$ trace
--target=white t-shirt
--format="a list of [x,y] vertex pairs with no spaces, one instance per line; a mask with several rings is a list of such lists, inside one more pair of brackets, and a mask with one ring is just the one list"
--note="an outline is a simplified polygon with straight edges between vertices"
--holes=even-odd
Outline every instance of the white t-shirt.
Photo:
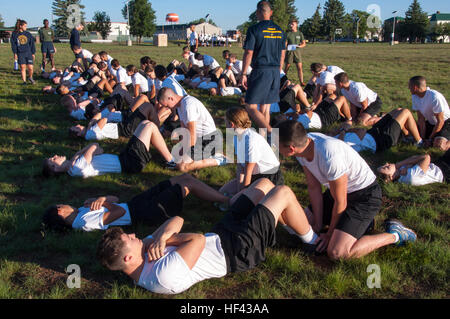
[[173,75],[169,75],[163,82],[162,80],[162,87],[165,87],[170,88],[179,96],[186,96],[188,95],[184,88],[181,86],[179,82],[175,79]]
[[398,180],[401,183],[409,184],[415,186],[420,186],[435,183],[444,183],[444,178],[443,173],[439,167],[432,163],[431,163],[429,168],[425,173],[418,164],[408,169],[406,175],[401,175]]
[[84,156],[79,157],[75,162],[74,166],[67,172],[71,176],[77,176],[85,178],[106,174],[113,173],[122,173],[121,164],[119,160],[119,156],[110,154],[102,154],[93,157],[90,165],[86,160]]
[[235,153],[237,156],[237,163],[243,165],[246,163],[256,163],[255,167],[251,175],[262,174],[275,174],[279,169],[280,163],[266,139],[259,134],[252,128],[247,128],[240,137],[236,136],[234,137],[235,147]]
[[114,123],[107,123],[101,130],[98,125],[99,124],[97,124],[93,126],[86,132],[85,139],[89,141],[90,140],[94,140],[115,139],[119,139],[118,124]]
[[322,127],[322,123],[320,118],[318,114],[314,112],[313,112],[311,118],[310,119],[306,113],[304,114],[299,115],[297,121],[301,123],[305,129],[321,129]]
[[438,91],[427,88],[424,98],[421,98],[416,95],[412,95],[412,109],[415,111],[419,111],[431,125],[437,125],[437,120],[434,114],[437,114],[443,112],[444,114],[444,121],[450,118],[450,111],[449,106],[444,96]]
[[370,89],[362,82],[356,82],[350,81],[350,85],[348,90],[343,88],[341,92],[347,99],[349,101],[358,108],[362,108],[362,102],[368,99],[368,105],[369,105],[376,101],[378,95]]
[[314,158],[310,163],[304,158],[298,157],[297,159],[301,165],[307,168],[321,184],[329,188],[329,181],[335,181],[346,174],[348,178],[347,187],[347,193],[352,193],[370,186],[377,178],[364,159],[354,150],[348,145],[341,140],[318,133],[309,133],[308,137],[314,141]]
[[[235,63],[230,63],[231,69],[233,73],[233,74],[238,75],[242,72],[243,66],[243,61],[237,59]],[[247,70],[247,75],[251,75],[250,74],[252,70],[251,66],[250,65]]]
[[195,59],[195,53],[191,52],[189,54],[189,63],[193,65],[195,65],[199,67],[203,67],[204,65],[203,61]]
[[376,153],[377,147],[375,139],[370,134],[366,133],[363,138],[362,141],[356,133],[350,132],[345,134],[344,138],[344,142],[346,143],[359,153],[359,152],[366,151],[371,151],[372,153]]
[[191,46],[195,46],[196,44],[196,40],[198,39],[198,35],[194,30],[192,33],[191,31],[190,38],[190,44]]
[[210,70],[214,70],[215,68],[220,67],[219,63],[212,57],[208,55],[204,55],[203,57],[204,57],[203,61],[204,65],[205,66],[209,67]]
[[149,86],[147,78],[146,78],[141,74],[138,72],[131,77],[133,86],[140,85],[140,93],[147,93],[149,90]]
[[194,97],[187,95],[182,100],[179,108],[178,109],[178,114],[182,123],[187,127],[187,124],[191,122],[196,122],[196,134],[197,138],[202,137],[209,134],[214,132],[217,130],[213,119],[211,115],[201,101]]
[[318,84],[322,86],[324,86],[327,84],[336,84],[334,78],[334,76],[345,71],[336,66],[328,66],[326,71],[323,71],[320,75],[316,82],[316,84]]
[[95,230],[107,230],[111,226],[123,226],[132,224],[129,209],[127,203],[115,204],[125,209],[124,215],[109,224],[105,225],[103,223],[104,212],[105,213],[109,211],[104,207],[98,210],[90,211],[90,207],[80,207],[78,210],[78,214],[75,219],[72,225],[72,228],[77,229],[81,229],[88,232]]
[[224,277],[227,272],[225,256],[221,244],[219,236],[213,233],[205,234],[206,240],[205,246],[198,260],[191,270],[186,263],[173,246],[166,247],[164,256],[160,260],[149,262],[145,257],[145,263],[137,284],[142,287],[152,292],[162,294],[178,294],[188,289],[195,284],[206,279]]
[[242,95],[242,92],[240,88],[234,87],[225,87],[220,89],[220,95],[223,96],[229,96],[238,95]]
[[111,70],[111,74],[117,78],[119,84],[120,83],[124,83],[127,87],[127,85],[132,84],[132,80],[130,76],[129,76],[124,68],[120,66],[119,69],[115,70],[112,67]]
[[82,49],[81,54],[82,54],[84,59],[86,59],[89,63],[93,61],[92,60],[93,54],[89,51],[85,49]]

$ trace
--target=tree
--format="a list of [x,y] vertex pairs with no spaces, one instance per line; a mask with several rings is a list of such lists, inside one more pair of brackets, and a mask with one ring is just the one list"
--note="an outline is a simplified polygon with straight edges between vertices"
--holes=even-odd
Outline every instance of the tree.
[[426,36],[427,31],[429,23],[428,17],[427,13],[423,11],[418,0],[413,0],[413,1],[405,15],[404,32],[409,38],[410,42],[415,42],[424,40]]
[[330,40],[334,41],[335,37],[335,33],[336,29],[343,27],[345,16],[345,8],[342,2],[338,0],[328,0],[324,5],[324,12],[323,21],[324,31],[326,35],[328,35]]
[[0,27],[4,27],[4,22],[2,17],[0,14]]
[[[272,7],[273,13],[272,20],[283,29],[287,29],[288,24],[291,19],[296,18],[297,20],[296,12],[297,10],[294,4],[295,0],[268,0]],[[254,11],[249,17],[248,21],[238,26],[237,29],[240,30],[242,34],[245,34],[248,28],[258,23],[256,15],[256,11]]]
[[[70,32],[75,26],[75,24],[80,23],[84,24],[85,21],[83,9],[86,7],[81,4],[81,0],[54,0],[52,5],[52,9],[53,15],[57,17],[53,22],[54,27],[56,36],[69,36]],[[69,12],[69,7],[72,5],[78,5],[79,9],[74,11]]]
[[321,28],[321,24],[322,18],[320,13],[321,7],[320,3],[319,3],[314,14],[311,19],[310,32],[310,34],[313,40],[314,43],[316,39],[320,34]]
[[[138,43],[141,43],[142,37],[146,36],[148,37],[153,35],[156,29],[156,19],[155,12],[152,8],[151,3],[147,0],[133,0],[129,2],[130,34],[134,35],[138,37]],[[128,19],[127,5],[126,4],[122,10],[122,13],[125,19]]]
[[196,25],[206,22],[212,25],[217,26],[217,24],[211,19],[208,20],[208,21],[204,18],[199,18],[201,19],[197,19],[192,21],[188,23],[188,25],[192,25],[192,24]]
[[102,37],[103,40],[105,40],[111,32],[111,22],[110,18],[107,14],[106,12],[100,12],[98,11],[94,13],[93,21],[95,22],[89,25],[89,31],[96,31],[100,33]]

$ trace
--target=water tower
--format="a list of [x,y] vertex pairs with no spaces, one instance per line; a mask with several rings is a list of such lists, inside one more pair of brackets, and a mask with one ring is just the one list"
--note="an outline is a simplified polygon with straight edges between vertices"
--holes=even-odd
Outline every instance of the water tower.
[[[166,22],[173,25],[174,24],[178,22],[179,21],[179,17],[178,14],[174,13],[170,13],[166,15]],[[164,33],[164,30],[163,31]]]

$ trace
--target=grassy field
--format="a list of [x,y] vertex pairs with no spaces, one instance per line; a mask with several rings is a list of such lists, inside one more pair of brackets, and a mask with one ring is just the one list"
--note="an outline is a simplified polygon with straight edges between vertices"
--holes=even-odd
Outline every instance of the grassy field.
[[[123,274],[106,270],[95,259],[96,244],[103,233],[99,232],[88,233],[72,232],[64,236],[41,230],[41,218],[46,207],[56,203],[65,203],[80,207],[85,198],[109,194],[118,195],[123,203],[140,192],[177,173],[162,169],[157,155],[140,175],[108,175],[85,180],[65,176],[55,179],[44,179],[40,173],[43,157],[59,154],[71,156],[88,142],[68,138],[67,130],[74,122],[60,105],[58,96],[44,96],[40,89],[48,83],[36,74],[37,85],[23,87],[18,73],[12,71],[12,54],[9,45],[1,44],[0,49],[0,298],[249,298],[448,298],[450,265],[449,228],[450,186],[441,184],[422,187],[413,187],[395,184],[383,185],[384,205],[376,220],[376,232],[382,232],[382,221],[389,216],[398,218],[417,231],[418,243],[401,248],[385,247],[359,260],[331,262],[325,256],[309,257],[303,255],[283,230],[278,230],[278,247],[268,250],[268,261],[255,270],[199,283],[184,293],[173,297],[160,297],[137,287]],[[399,45],[392,48],[386,44],[314,44],[304,49],[305,78],[310,76],[307,66],[314,61],[339,66],[349,73],[352,79],[364,82],[382,97],[385,112],[397,107],[411,107],[411,98],[407,85],[408,78],[415,75],[427,76],[429,86],[441,92],[450,102],[450,91],[448,71],[450,66],[450,45]],[[157,48],[150,46],[102,46],[85,44],[86,48],[92,52],[106,50],[123,64],[138,64],[140,56],[149,55],[159,63],[166,65],[174,58],[181,59],[181,47]],[[190,198],[185,205],[186,214],[184,232],[206,232],[224,215],[211,204]],[[303,206],[308,205],[306,182],[300,166],[291,160],[282,159],[286,184],[293,188]],[[428,152],[435,158],[441,154],[435,150],[419,150],[411,146],[398,146],[378,156],[363,155],[373,168],[387,161],[401,160],[414,154]],[[210,110],[220,128],[224,128],[223,114],[227,108],[238,104],[237,98],[210,97],[201,91],[189,91],[193,95],[200,98]],[[234,164],[226,167],[206,169],[192,174],[217,189],[234,176]],[[65,268],[72,263],[81,266],[82,283],[80,289],[67,289]],[[366,284],[369,264],[378,264],[381,270],[381,289],[369,289]],[[57,66],[62,67],[70,64],[73,56],[67,45],[57,44]],[[106,153],[118,153],[127,142],[123,140],[100,142]],[[151,233],[155,228],[137,225],[125,229],[142,237]],[[213,56],[223,65],[222,48],[211,48],[200,51]],[[291,68],[289,77],[297,82],[295,68]],[[242,55],[242,49],[234,46],[231,51]],[[40,63],[40,51],[37,55],[36,69]]]

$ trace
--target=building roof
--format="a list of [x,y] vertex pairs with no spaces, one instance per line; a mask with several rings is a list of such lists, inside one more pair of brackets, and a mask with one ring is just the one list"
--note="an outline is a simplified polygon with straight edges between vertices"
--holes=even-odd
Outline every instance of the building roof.
[[450,13],[436,13],[432,15],[430,21],[450,21]]
[[[406,19],[403,17],[397,16],[396,18],[395,16],[396,21],[403,21]],[[385,20],[385,21],[392,22],[393,22],[394,18],[394,17],[392,17],[390,18]]]

